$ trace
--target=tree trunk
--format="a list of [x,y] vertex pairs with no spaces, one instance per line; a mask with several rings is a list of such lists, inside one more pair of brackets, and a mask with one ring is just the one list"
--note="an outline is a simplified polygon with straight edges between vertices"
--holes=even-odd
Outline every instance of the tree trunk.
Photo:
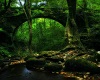
[[88,22],[88,18],[86,13],[87,9],[87,1],[85,0],[83,0],[83,6],[84,14],[85,26],[87,28],[87,32],[89,36],[90,30]]
[[7,0],[4,0],[4,8],[6,11],[9,7],[10,9],[11,2],[13,1],[9,0],[7,4]]
[[75,21],[76,11],[76,1],[78,0],[67,0],[68,7],[69,13],[68,17],[65,28],[66,33],[65,31],[66,35],[67,40],[68,38],[68,46],[65,48],[77,49],[81,49],[79,48],[83,49],[84,48],[80,40],[80,36],[78,32],[78,28],[77,25]]
[[29,27],[29,46],[28,44],[29,48],[29,53],[32,54],[32,49],[31,45],[32,41],[32,23],[31,10],[31,1],[29,0],[25,0],[25,8],[26,16],[28,21]]

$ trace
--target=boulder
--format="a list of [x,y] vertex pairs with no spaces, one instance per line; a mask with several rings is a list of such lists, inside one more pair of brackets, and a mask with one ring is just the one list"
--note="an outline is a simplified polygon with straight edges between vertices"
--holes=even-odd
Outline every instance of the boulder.
[[44,71],[45,70],[49,72],[60,72],[62,69],[63,68],[61,64],[53,63],[46,63],[44,67]]

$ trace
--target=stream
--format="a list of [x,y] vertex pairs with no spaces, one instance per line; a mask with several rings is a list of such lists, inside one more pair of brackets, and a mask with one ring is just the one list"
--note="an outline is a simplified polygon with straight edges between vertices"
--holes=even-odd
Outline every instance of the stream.
[[[1,73],[3,74],[0,74],[0,80],[65,80],[67,79],[63,76],[58,74],[54,74],[45,72],[35,71],[31,71],[26,68],[24,64],[18,64],[16,65],[11,66],[5,71]],[[67,80],[69,80],[68,78]]]
[[[60,74],[57,74],[46,72],[35,70],[28,70],[25,65],[26,64],[17,64],[9,66],[6,70],[1,73],[0,74],[0,80],[100,80],[100,74],[90,75],[92,76],[86,75],[83,74],[83,73],[79,75],[79,72],[77,76],[80,76],[80,78],[77,78],[77,79],[73,77],[69,76],[71,77],[68,77],[69,74],[67,74],[67,77]],[[72,72],[71,74],[73,74]],[[87,78],[84,78],[85,77]]]

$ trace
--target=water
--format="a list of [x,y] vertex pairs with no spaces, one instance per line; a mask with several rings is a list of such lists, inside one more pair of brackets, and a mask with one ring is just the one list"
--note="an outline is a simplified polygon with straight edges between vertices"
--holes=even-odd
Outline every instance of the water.
[[5,71],[1,74],[0,75],[0,80],[69,80],[67,79],[63,76],[58,74],[54,74],[45,72],[35,71],[31,71],[26,68],[24,64],[18,64],[20,65],[16,65],[12,66]]

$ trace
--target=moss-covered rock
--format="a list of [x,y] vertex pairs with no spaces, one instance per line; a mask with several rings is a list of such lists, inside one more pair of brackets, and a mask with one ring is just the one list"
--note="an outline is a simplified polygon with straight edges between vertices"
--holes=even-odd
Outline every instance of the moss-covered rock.
[[98,68],[98,66],[92,62],[85,59],[72,59],[74,58],[66,60],[65,65],[65,71],[75,71],[78,72],[76,71],[80,72],[78,71],[85,72],[95,72]]
[[40,55],[36,53],[29,55],[23,59],[26,61],[31,58],[35,58]]
[[45,53],[41,53],[40,56],[45,57],[51,57],[53,55],[51,54]]
[[50,57],[55,55],[59,53],[59,51],[42,51],[41,53],[40,51],[40,56],[45,57]]
[[87,59],[96,63],[100,62],[100,54],[95,54],[91,56],[87,58]]
[[28,56],[23,59],[26,61],[30,58],[33,58],[33,56]]
[[55,56],[51,56],[53,57],[48,57],[45,59],[50,61],[59,63],[60,62],[64,62],[64,59],[61,57]]
[[45,59],[41,58],[42,59],[33,58],[29,58],[26,62],[26,66],[31,68],[36,67],[34,68],[39,68],[44,66],[46,62],[45,63]]
[[45,63],[44,70],[45,70],[49,72],[60,72],[62,69],[63,68],[61,64],[53,63],[47,63],[46,65]]
[[63,53],[57,53],[57,52],[50,54],[48,52],[40,53],[39,54],[34,56],[35,55],[31,56],[28,56],[26,59],[26,67],[33,69],[33,68],[35,69],[39,69],[40,71],[40,69],[51,72],[60,72],[62,70],[69,71],[74,72],[72,71],[77,72],[89,72],[96,73],[100,73],[100,69],[97,64],[96,62],[97,60],[97,62],[100,61],[100,54],[98,54],[94,51],[90,52],[92,51],[86,51],[86,52],[75,50],[71,50]]

